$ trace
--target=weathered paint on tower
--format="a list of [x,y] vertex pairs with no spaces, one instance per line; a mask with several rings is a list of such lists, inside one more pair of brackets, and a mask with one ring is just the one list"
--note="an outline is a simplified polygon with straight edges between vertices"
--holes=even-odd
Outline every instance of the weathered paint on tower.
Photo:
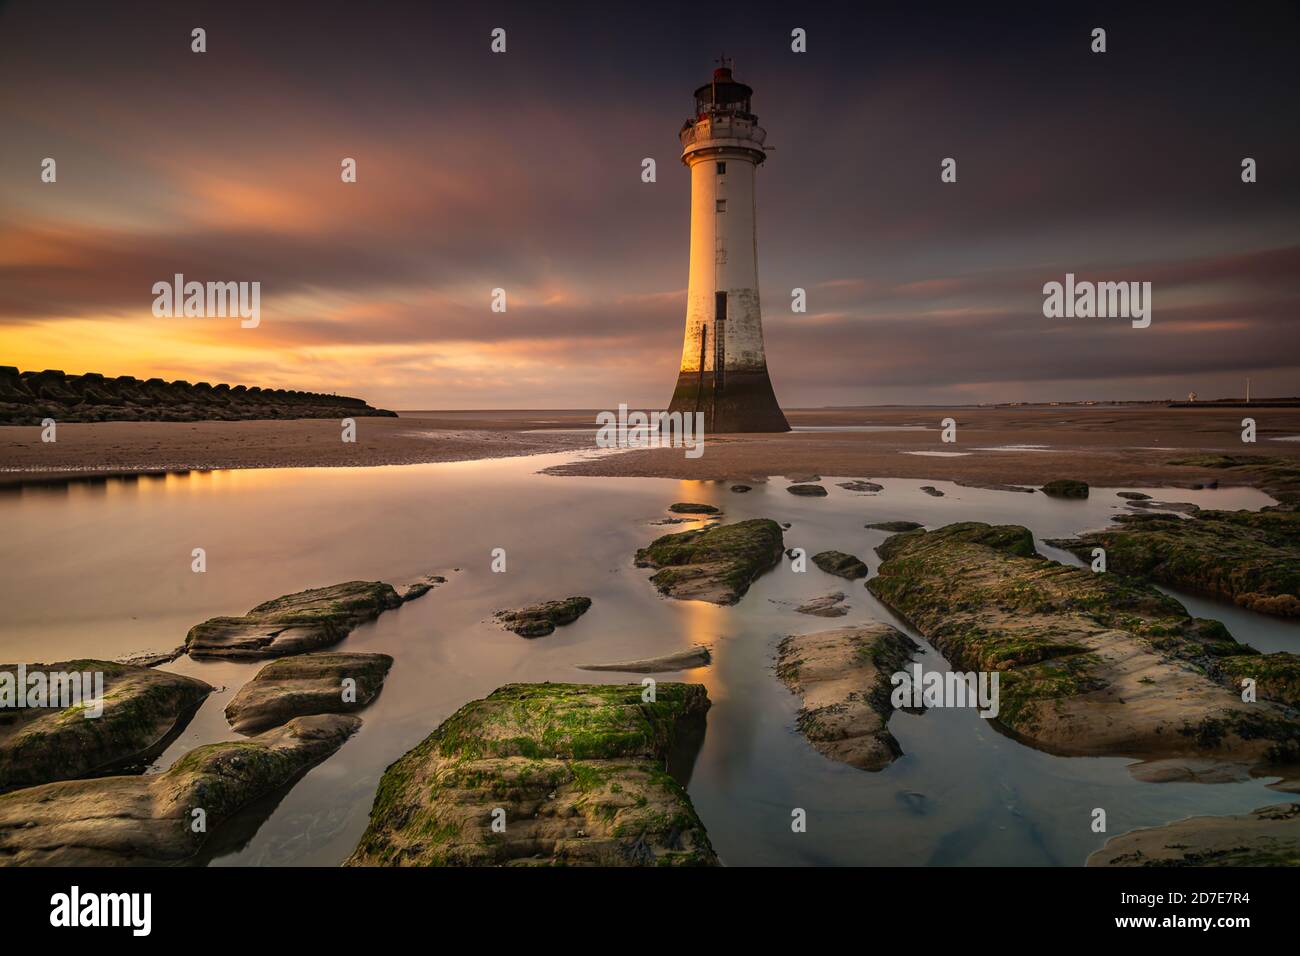
[[766,367],[757,276],[755,177],[757,167],[766,157],[763,146],[766,133],[750,110],[751,88],[734,80],[730,68],[715,69],[713,81],[695,91],[696,114],[682,126],[679,136],[683,146],[682,162],[690,168],[692,193],[690,255],[686,325],[679,377],[670,408],[670,412],[703,412],[710,432],[789,431],[789,426],[776,401]]

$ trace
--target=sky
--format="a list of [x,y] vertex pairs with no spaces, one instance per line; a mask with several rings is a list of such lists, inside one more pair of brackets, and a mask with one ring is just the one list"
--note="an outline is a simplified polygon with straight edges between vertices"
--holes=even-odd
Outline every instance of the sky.
[[[690,197],[676,135],[721,54],[733,58],[773,150],[757,175],[758,256],[769,373],[784,407],[1233,396],[1300,395],[1300,63],[1296,4],[1190,6],[1020,5],[994,14],[856,4],[585,4],[0,2],[0,365],[341,392],[393,409],[662,407],[675,385],[685,315]],[[1078,279],[1152,282],[1152,323],[1043,317],[1043,283]],[[152,286],[179,273],[192,280],[261,282],[261,324],[211,317],[154,317]],[[342,158],[357,160],[357,183],[340,181]],[[1107,29],[1107,52],[1091,53],[1091,30]],[[1258,182],[1241,182],[1242,158],[1257,160]],[[207,30],[207,53],[191,52],[192,28]],[[807,290],[807,312],[791,312],[791,289]],[[957,183],[941,183],[940,164],[956,158]],[[506,29],[506,53],[490,52],[493,28]],[[491,289],[506,289],[507,312],[491,311]],[[807,31],[807,53],[791,51],[792,29]],[[57,182],[41,182],[43,158],[56,159]],[[645,157],[657,162],[656,182],[641,181]]]

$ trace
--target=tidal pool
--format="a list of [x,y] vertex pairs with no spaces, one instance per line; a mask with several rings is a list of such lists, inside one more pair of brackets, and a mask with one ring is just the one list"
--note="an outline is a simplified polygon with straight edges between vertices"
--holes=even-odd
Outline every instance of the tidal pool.
[[[354,469],[265,469],[26,487],[1,493],[0,657],[15,662],[115,656],[180,644],[189,626],[216,614],[237,614],[280,594],[352,579],[396,581],[429,571],[447,575],[447,584],[355,631],[337,649],[386,652],[396,659],[386,685],[355,737],[290,789],[249,809],[219,836],[202,861],[218,865],[336,865],[350,854],[363,828],[383,769],[464,703],[511,681],[639,682],[641,675],[582,671],[576,665],[658,656],[703,643],[713,648],[712,666],[657,678],[704,683],[714,704],[687,789],[725,864],[1079,865],[1107,836],[1192,815],[1241,812],[1282,800],[1262,779],[1228,784],[1139,784],[1119,758],[1060,758],[1022,746],[967,709],[895,714],[890,725],[905,755],[879,774],[855,770],[820,757],[793,728],[798,703],[774,675],[775,648],[782,636],[876,619],[901,625],[858,583],[783,564],[759,579],[739,605],[730,608],[661,598],[633,562],[634,551],[659,535],[696,526],[654,527],[673,501],[705,502],[723,508],[726,521],[765,516],[787,523],[786,547],[853,552],[877,569],[873,548],[888,536],[862,524],[900,518],[937,526],[963,519],[1026,524],[1054,559],[1076,561],[1040,541],[1103,526],[1124,503],[1105,488],[1080,501],[962,487],[940,481],[877,479],[885,491],[867,497],[838,488],[828,475],[826,499],[786,494],[784,478],[731,494],[730,483],[546,476],[539,470],[574,457],[566,454],[486,461]],[[182,657],[166,669],[199,677],[219,688],[151,769],[160,770],[197,744],[234,738],[221,711],[262,663],[197,662]],[[493,610],[575,594],[590,595],[595,604],[577,623],[530,641],[497,627]],[[1180,594],[1194,613],[1222,618],[1238,638],[1266,650],[1300,650],[1300,626]],[[1258,508],[1271,500],[1253,489],[1178,490],[1178,498],[1212,508]],[[794,613],[796,603],[837,589],[848,593],[849,616],[827,620]],[[1091,832],[1095,807],[1107,809],[1109,834]],[[191,572],[191,551],[206,549],[207,573]],[[492,549],[506,550],[506,573],[490,571]],[[795,808],[807,811],[807,833],[790,831]],[[927,669],[946,667],[928,646],[922,660]],[[918,492],[924,483],[945,491],[939,499]]]

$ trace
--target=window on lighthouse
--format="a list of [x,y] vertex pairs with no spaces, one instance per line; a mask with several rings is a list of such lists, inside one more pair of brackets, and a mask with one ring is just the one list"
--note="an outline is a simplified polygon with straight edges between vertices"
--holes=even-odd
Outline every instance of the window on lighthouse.
[[716,212],[720,213],[724,213],[726,210],[726,199],[717,199],[716,202]]
[[716,163],[716,171],[718,175],[726,175],[726,162],[720,161]]

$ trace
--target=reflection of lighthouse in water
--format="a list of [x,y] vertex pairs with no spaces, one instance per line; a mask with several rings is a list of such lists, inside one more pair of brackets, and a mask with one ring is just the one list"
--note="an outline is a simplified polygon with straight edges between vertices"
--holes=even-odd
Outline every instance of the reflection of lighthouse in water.
[[684,345],[678,381],[669,411],[687,413],[702,412],[709,432],[788,431],[789,427],[776,401],[765,360],[757,275],[755,196],[755,171],[765,158],[763,144],[766,134],[750,111],[751,88],[734,80],[730,68],[715,69],[712,82],[695,90],[695,115],[681,128],[682,160],[690,169],[692,193],[689,284]]

